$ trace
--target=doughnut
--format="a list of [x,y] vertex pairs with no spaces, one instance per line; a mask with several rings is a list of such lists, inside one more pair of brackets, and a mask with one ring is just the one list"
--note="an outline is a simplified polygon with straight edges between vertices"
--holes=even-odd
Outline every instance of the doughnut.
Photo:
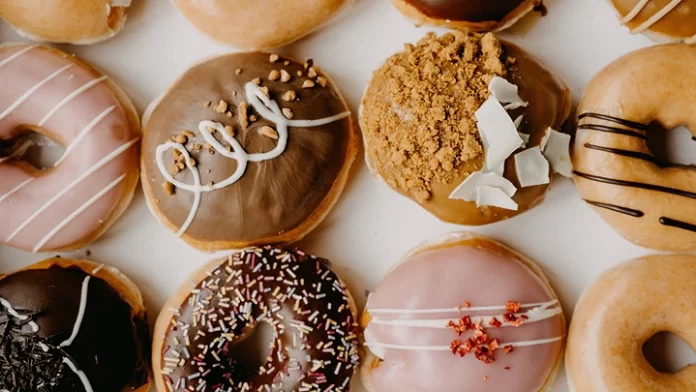
[[125,210],[132,198],[139,179],[138,153],[140,134],[139,118],[130,100],[120,88],[105,75],[71,55],[46,46],[2,45],[0,51],[0,144],[17,141],[19,145],[27,145],[25,136],[30,133],[38,133],[64,147],[64,153],[53,167],[41,171],[15,154],[0,157],[0,243],[30,251],[67,250],[78,249],[95,240],[104,233]]
[[[223,259],[213,261],[193,274],[189,283],[182,285],[168,301],[156,322],[152,357],[157,392],[188,391],[212,392],[219,391],[318,391],[347,392],[351,379],[359,364],[359,340],[355,307],[352,297],[341,280],[330,268],[329,262],[298,250],[285,250],[266,246],[262,248],[249,248],[235,253]],[[264,324],[273,330],[267,348],[270,354],[257,367],[248,358],[247,350],[262,351],[262,347],[245,348],[244,343]]]
[[661,161],[650,152],[646,142],[646,134],[650,124],[657,122],[668,130],[684,124],[696,133],[696,113],[693,109],[693,103],[696,99],[696,89],[683,81],[696,80],[696,70],[692,65],[696,60],[696,46],[681,44],[671,44],[644,49],[628,54],[607,67],[594,78],[586,89],[578,109],[579,118],[573,156],[575,184],[582,198],[608,223],[624,237],[640,246],[670,251],[696,250],[696,173],[689,167]]
[[498,31],[506,29],[514,24],[527,14],[542,6],[542,0],[410,0],[392,0],[392,2],[401,13],[418,26],[424,25],[439,26],[467,31]]
[[696,1],[692,0],[609,0],[610,4],[614,7],[622,24],[626,26],[632,34],[642,33],[654,40],[662,43],[683,41],[687,43],[696,43]]
[[[362,100],[360,120],[365,146],[367,163],[375,176],[380,177],[393,189],[412,200],[443,221],[466,225],[482,225],[513,217],[535,206],[543,200],[550,182],[548,164],[536,174],[547,179],[532,184],[519,178],[518,169],[529,166],[516,164],[519,155],[501,156],[497,166],[488,168],[488,158],[494,155],[480,135],[484,130],[479,119],[479,113],[494,103],[499,107],[494,117],[507,117],[503,124],[512,128],[512,136],[497,138],[499,144],[508,141],[517,142],[508,153],[525,151],[537,155],[548,136],[549,128],[559,130],[569,116],[571,104],[569,89],[520,47],[499,40],[492,34],[454,32],[439,36],[431,33],[414,45],[407,45],[406,50],[391,57],[375,72]],[[476,198],[455,198],[454,193],[471,178],[487,170],[493,172],[511,191],[507,200],[513,207],[504,208],[500,205],[474,202]],[[512,87],[525,102],[508,112],[494,99],[491,88],[494,80]],[[486,119],[486,129],[490,129],[490,119]],[[493,130],[500,128],[497,123],[492,126]],[[525,147],[521,138],[527,138]]]
[[114,37],[123,27],[127,18],[126,14],[132,0],[44,0],[40,1],[0,1],[0,17],[13,27],[17,33],[27,38],[37,41],[86,45],[92,44]]
[[693,283],[696,278],[696,257],[688,255],[654,255],[626,262],[604,273],[581,297],[576,307],[569,331],[566,355],[566,370],[571,391],[579,392],[690,391],[696,390],[696,373],[691,365],[674,374],[661,373],[654,369],[642,353],[643,345],[659,332],[671,332],[682,338],[692,347],[696,347],[696,313],[693,308],[693,302],[696,298],[696,287]]
[[565,331],[565,321],[559,301],[539,267],[525,257],[494,241],[473,234],[458,233],[424,244],[410,252],[392,269],[369,297],[360,322],[364,330],[365,345],[361,375],[367,392],[414,391],[468,392],[481,391],[505,391],[528,392],[547,391],[555,378],[562,356]]
[[0,278],[0,354],[0,391],[25,392],[35,391],[112,392],[148,392],[151,384],[151,373],[149,361],[150,339],[142,297],[137,287],[125,276],[114,268],[82,260],[52,258]]
[[356,0],[316,0],[308,1],[286,0],[234,0],[201,2],[197,0],[172,0],[179,10],[197,29],[220,42],[248,50],[265,50],[287,45],[311,33],[331,21],[342,11],[350,6]]
[[347,105],[335,86],[310,59],[304,64],[272,54],[254,53],[237,53],[214,58],[195,66],[183,74],[153,107],[145,119],[142,161],[142,181],[149,204],[159,220],[194,247],[204,251],[238,249],[253,245],[288,243],[301,239],[323,220],[342,192],[358,149],[357,133]]

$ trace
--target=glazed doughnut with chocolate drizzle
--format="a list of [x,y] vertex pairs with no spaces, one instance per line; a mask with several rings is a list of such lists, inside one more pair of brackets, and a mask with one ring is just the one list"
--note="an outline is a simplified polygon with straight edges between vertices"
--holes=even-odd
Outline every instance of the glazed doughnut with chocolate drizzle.
[[688,43],[696,43],[696,1],[692,0],[611,0],[610,2],[616,10],[622,24],[628,27],[633,34],[643,33],[659,42],[670,41],[684,41]]
[[146,120],[142,162],[143,172],[142,180],[149,204],[157,217],[192,246],[205,251],[213,251],[269,243],[285,243],[298,240],[314,228],[327,214],[342,192],[349,170],[357,151],[357,135],[347,105],[334,85],[311,60],[302,64],[274,55],[259,53],[238,53],[215,58],[195,66],[185,73],[154,106]]
[[[348,391],[350,381],[359,361],[357,327],[353,300],[343,283],[330,268],[327,260],[317,258],[298,250],[287,251],[267,246],[263,248],[251,248],[235,253],[225,259],[213,261],[192,276],[193,286],[188,281],[169,299],[155,325],[153,357],[158,392],[188,391],[211,392],[238,391],[318,391],[337,392]],[[260,323],[265,323],[273,329],[269,355],[258,369],[243,357],[249,355],[238,345],[254,334]]]
[[0,391],[25,392],[104,392],[147,391],[150,387],[150,372],[148,358],[150,339],[141,295],[133,283],[113,268],[86,261],[55,258],[39,263],[0,279],[0,354]]

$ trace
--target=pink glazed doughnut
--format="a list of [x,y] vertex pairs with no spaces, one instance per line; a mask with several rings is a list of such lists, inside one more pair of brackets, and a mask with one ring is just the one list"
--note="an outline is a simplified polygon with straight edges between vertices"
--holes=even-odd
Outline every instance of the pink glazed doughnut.
[[138,181],[138,144],[140,132],[138,115],[129,99],[110,79],[73,56],[47,46],[3,45],[0,49],[0,142],[7,144],[13,140],[19,140],[31,130],[42,134],[63,146],[65,151],[54,167],[40,170],[11,154],[0,158],[0,243],[30,251],[67,250],[77,249],[98,238],[123,212],[131,200]]
[[385,278],[369,298],[361,320],[365,341],[365,358],[362,371],[363,382],[369,392],[426,391],[451,392],[497,392],[501,391],[534,392],[549,390],[561,362],[565,335],[565,320],[557,297],[538,266],[523,256],[500,244],[485,238],[464,233],[451,235],[446,239],[424,245],[410,252]]

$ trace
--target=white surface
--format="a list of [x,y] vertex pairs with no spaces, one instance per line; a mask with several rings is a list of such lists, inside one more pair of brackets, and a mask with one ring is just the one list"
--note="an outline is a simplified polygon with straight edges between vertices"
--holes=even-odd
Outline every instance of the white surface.
[[[327,220],[300,245],[310,252],[331,259],[362,306],[365,291],[374,288],[391,264],[421,241],[447,232],[466,228],[442,223],[371,176],[363,162],[359,159],[344,195]],[[484,227],[471,229],[500,240],[538,261],[556,287],[568,316],[581,292],[605,269],[623,260],[650,253],[623,240],[580,200],[571,182],[558,176],[547,199],[541,206],[512,220]],[[141,112],[189,65],[207,56],[228,52],[231,48],[218,45],[198,32],[165,0],[136,0],[133,5],[126,28],[112,40],[89,47],[63,47],[108,72],[130,95]],[[611,8],[600,0],[546,0],[550,15],[543,18],[529,17],[503,36],[519,44],[568,83],[576,101],[593,75],[611,61],[627,52],[651,44],[645,37],[629,35],[618,23]],[[406,42],[413,42],[425,34],[426,30],[413,27],[385,0],[360,0],[339,21],[319,32],[278,52],[301,58],[311,57],[337,81],[355,112],[372,71]],[[186,246],[151,216],[140,191],[133,204],[122,219],[98,242],[89,246],[92,260],[111,264],[129,275],[142,289],[153,322],[165,300],[188,275],[208,258]],[[29,254],[0,246],[0,272],[5,273],[50,256]],[[20,39],[7,25],[0,26],[0,42]],[[554,392],[567,391],[565,376],[555,382]],[[85,250],[76,254],[85,258]]]

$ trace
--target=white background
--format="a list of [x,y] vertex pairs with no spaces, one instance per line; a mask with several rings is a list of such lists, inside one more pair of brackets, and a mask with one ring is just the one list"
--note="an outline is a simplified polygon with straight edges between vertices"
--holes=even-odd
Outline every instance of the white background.
[[[358,159],[345,192],[329,217],[300,244],[307,251],[332,260],[337,271],[343,276],[360,305],[364,304],[366,290],[373,289],[393,262],[421,241],[455,230],[474,230],[502,241],[534,259],[543,267],[559,294],[568,316],[582,291],[604,270],[624,260],[650,253],[622,239],[581,201],[569,179],[557,178],[545,202],[531,211],[511,220],[479,228],[466,228],[442,223],[370,175],[362,159]],[[134,0],[125,29],[112,40],[88,47],[62,46],[100,68],[115,79],[133,99],[140,112],[182,72],[201,58],[235,50],[215,43],[197,31],[165,0]],[[652,44],[645,37],[629,35],[618,23],[611,8],[601,0],[545,0],[550,13],[546,17],[528,16],[517,26],[502,35],[532,53],[569,85],[576,103],[593,75],[614,59],[632,50]],[[306,39],[277,51],[298,58],[311,58],[336,80],[355,112],[372,71],[406,42],[414,42],[424,35],[428,29],[412,27],[386,0],[358,0],[356,5],[334,23]],[[141,190],[124,216],[102,239],[88,247],[93,260],[116,266],[134,280],[143,292],[152,323],[168,296],[209,257],[190,248],[157,223],[146,207]],[[0,246],[0,273],[7,273],[51,255],[25,253]],[[20,40],[7,25],[1,25],[0,41]],[[552,391],[566,391],[565,376],[560,376]],[[71,255],[85,258],[86,249]],[[356,391],[362,392],[356,380]]]

